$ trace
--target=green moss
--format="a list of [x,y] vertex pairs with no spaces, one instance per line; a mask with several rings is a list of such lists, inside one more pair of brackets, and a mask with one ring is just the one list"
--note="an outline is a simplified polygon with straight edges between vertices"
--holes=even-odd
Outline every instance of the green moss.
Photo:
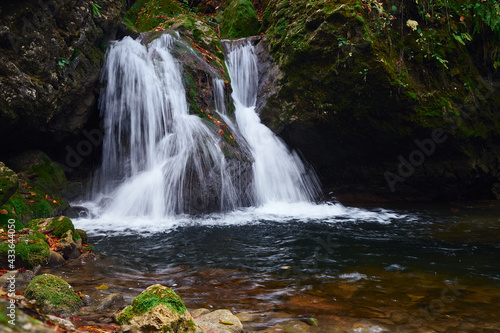
[[117,317],[118,322],[121,324],[128,322],[135,316],[141,315],[149,311],[153,308],[161,304],[165,306],[174,312],[181,315],[187,312],[187,310],[184,304],[180,298],[172,289],[159,285],[155,285],[149,287],[134,299],[131,305],[126,307]]
[[81,236],[75,230],[74,226],[70,218],[63,216],[58,217],[36,219],[29,222],[26,226],[33,230],[40,230],[45,231],[52,230],[51,234],[58,238],[62,237],[66,234],[68,230],[72,232],[73,238],[75,241],[81,238]]
[[[14,264],[16,268],[24,267],[25,268],[30,268],[48,263],[50,252],[49,246],[46,241],[44,235],[37,231],[30,230],[28,234],[16,234],[17,243],[15,246],[15,251],[16,259]],[[2,266],[7,267],[9,245],[7,241],[0,243],[0,262]]]
[[24,294],[27,299],[33,299],[42,305],[42,309],[45,313],[62,314],[67,314],[75,312],[82,304],[82,300],[80,298],[67,282],[56,276],[48,274],[44,274],[35,277],[29,284]]
[[17,189],[19,185],[19,180],[17,175],[13,171],[8,168],[0,161],[0,206],[7,202],[10,197],[14,194]]
[[139,31],[149,31],[156,27],[161,23],[162,23],[168,18],[186,12],[176,1],[170,0],[139,0],[126,12],[126,19],[130,22],[134,24]]
[[233,0],[228,8],[225,9],[221,28],[221,38],[239,38],[257,35],[259,31],[259,24],[256,11],[251,1],[249,0]]
[[26,222],[32,219],[37,218],[53,216],[61,212],[70,205],[59,195],[60,190],[66,186],[67,180],[63,170],[56,164],[44,153],[35,151],[22,154],[16,160],[12,162],[18,171],[19,185],[16,192],[4,205],[0,207],[0,226],[5,225],[9,219],[14,219],[19,222]]

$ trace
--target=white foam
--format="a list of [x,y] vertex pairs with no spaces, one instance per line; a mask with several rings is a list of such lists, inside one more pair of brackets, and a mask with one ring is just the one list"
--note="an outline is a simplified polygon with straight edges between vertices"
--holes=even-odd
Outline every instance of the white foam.
[[[222,213],[216,213],[199,216],[178,215],[158,218],[154,216],[134,217],[124,217],[120,214],[114,214],[108,211],[101,215],[88,218],[75,219],[74,222],[77,227],[83,229],[92,234],[135,234],[140,233],[145,235],[168,231],[175,227],[191,225],[205,225],[209,226],[240,225],[266,223],[287,223],[292,221],[305,222],[318,222],[329,223],[348,222],[352,223],[359,222],[367,222],[388,224],[394,219],[399,219],[405,217],[386,210],[372,211],[360,208],[346,207],[337,203],[324,203],[320,204],[305,202],[294,203],[280,202],[271,202],[261,206],[244,208]],[[86,206],[86,203],[80,203],[79,206]]]

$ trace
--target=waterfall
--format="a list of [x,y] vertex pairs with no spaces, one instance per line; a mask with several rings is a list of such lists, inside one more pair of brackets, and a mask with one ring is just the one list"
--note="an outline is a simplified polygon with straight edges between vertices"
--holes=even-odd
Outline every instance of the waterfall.
[[[104,86],[100,101],[100,107],[104,120],[105,130],[102,165],[95,178],[94,197],[103,214],[113,219],[129,217],[144,217],[156,220],[185,213],[197,213],[219,211],[230,211],[243,206],[258,206],[273,202],[311,202],[319,191],[317,178],[309,172],[295,152],[289,150],[284,143],[262,124],[255,110],[258,83],[257,60],[251,44],[224,42],[231,48],[226,60],[233,87],[233,99],[236,110],[234,116],[227,113],[225,95],[226,84],[222,79],[212,78],[213,95],[215,110],[231,131],[238,148],[246,157],[228,156],[220,132],[210,128],[209,120],[190,114],[182,78],[182,67],[170,52],[177,39],[167,33],[145,45],[141,40],[128,37],[113,43],[107,53],[102,78]],[[246,177],[247,170],[252,171],[253,177]]]
[[265,204],[271,202],[299,202],[312,201],[320,192],[319,182],[313,171],[307,169],[300,159],[296,152],[289,150],[285,143],[276,136],[271,130],[261,123],[258,115],[255,111],[258,87],[258,73],[257,58],[253,46],[249,40],[243,40],[231,41],[227,40],[223,42],[228,50],[227,65],[232,84],[233,91],[232,95],[236,109],[235,113],[237,124],[243,136],[249,145],[254,159],[253,169],[254,175],[254,181],[253,185],[255,200],[258,204]]
[[105,212],[114,216],[146,216],[157,218],[193,211],[193,206],[202,206],[197,211],[206,211],[209,199],[217,198],[219,205],[212,210],[231,210],[240,205],[238,192],[233,183],[225,155],[220,147],[220,136],[215,135],[198,116],[189,114],[180,66],[168,50],[175,41],[175,37],[165,34],[147,45],[128,37],[113,44],[108,51],[102,77],[105,87],[99,104],[104,117],[105,129],[102,166],[98,174],[97,190],[105,203]]

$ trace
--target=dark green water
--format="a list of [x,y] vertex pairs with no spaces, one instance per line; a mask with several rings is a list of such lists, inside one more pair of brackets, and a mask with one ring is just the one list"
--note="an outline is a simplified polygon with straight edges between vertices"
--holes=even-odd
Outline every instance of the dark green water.
[[251,218],[242,219],[234,214],[201,217],[194,220],[184,220],[176,225],[151,233],[139,228],[122,228],[117,233],[96,225],[89,241],[104,258],[88,264],[86,269],[63,268],[61,273],[69,276],[90,276],[80,289],[90,288],[103,281],[113,290],[124,293],[129,300],[152,283],[161,283],[171,287],[179,293],[189,307],[228,308],[234,312],[248,312],[255,317],[244,326],[251,330],[278,329],[292,320],[302,320],[306,317],[319,318],[319,327],[308,327],[310,332],[398,332],[495,332],[500,330],[500,206],[487,203],[472,205],[412,205],[392,207],[383,210],[378,208],[346,209],[342,214],[307,219],[304,215],[288,219],[272,214],[253,214]]

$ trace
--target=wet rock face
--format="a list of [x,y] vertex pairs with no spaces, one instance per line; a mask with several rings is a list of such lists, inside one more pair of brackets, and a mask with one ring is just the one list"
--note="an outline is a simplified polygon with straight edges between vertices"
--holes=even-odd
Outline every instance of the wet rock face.
[[[277,65],[274,89],[260,87],[261,97],[266,97],[266,104],[258,105],[262,121],[277,132],[292,147],[302,152],[318,173],[324,186],[338,194],[355,194],[364,199],[403,199],[417,200],[467,198],[493,198],[498,195],[499,172],[498,135],[499,115],[494,111],[500,106],[499,87],[490,59],[469,48],[465,48],[446,32],[448,28],[436,20],[432,31],[421,25],[421,34],[436,45],[431,50],[416,43],[419,32],[406,25],[399,29],[401,12],[399,1],[372,10],[353,1],[340,4],[335,2],[270,0],[262,18],[271,57],[261,56]],[[405,18],[422,22],[426,18],[418,16],[418,3],[405,6]],[[433,130],[444,130],[443,139],[433,140]],[[492,32],[482,31],[471,38],[487,38]],[[269,64],[263,73],[272,73],[273,64]],[[499,47],[497,37],[489,47]],[[490,63],[488,70],[478,63]],[[431,139],[427,149],[420,146]],[[467,29],[474,29],[470,20]]]
[[97,94],[97,84],[107,41],[114,36],[121,21],[122,2],[118,0],[101,0],[98,7],[87,1],[81,0],[53,0],[31,1],[24,0],[0,4],[0,140],[3,144],[0,148],[0,152],[34,144],[33,140],[43,139],[38,145],[44,145],[46,141],[60,140],[76,133],[84,126],[95,103]]

